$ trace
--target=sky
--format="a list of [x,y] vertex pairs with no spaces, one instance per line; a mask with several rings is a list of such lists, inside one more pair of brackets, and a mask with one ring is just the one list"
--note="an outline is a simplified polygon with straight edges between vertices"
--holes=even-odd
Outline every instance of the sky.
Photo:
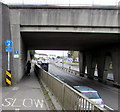
[[67,56],[68,51],[64,51],[54,50],[37,50],[34,52],[38,53],[49,54],[47,55],[53,54],[57,56]]
[[8,4],[28,4],[33,5],[38,4],[36,5],[40,4],[45,5],[45,4],[54,5],[52,4],[57,5],[71,5],[75,6],[82,5],[117,5],[120,0],[0,0],[2,2]]

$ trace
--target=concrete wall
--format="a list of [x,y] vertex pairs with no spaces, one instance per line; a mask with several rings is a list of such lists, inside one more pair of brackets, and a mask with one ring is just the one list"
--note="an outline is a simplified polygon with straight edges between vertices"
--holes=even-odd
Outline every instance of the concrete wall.
[[27,53],[27,49],[22,39],[22,36],[20,39],[20,50],[21,48],[20,53],[20,71],[18,71],[22,74],[19,74],[18,80],[20,81],[23,76],[25,75],[26,69],[27,57],[28,59]]
[[[115,33],[116,31],[118,34],[118,27],[117,29],[118,23],[118,10],[116,9],[103,9],[97,8],[99,9],[89,8],[43,8],[35,9],[31,7],[31,8],[20,9],[20,22],[21,26],[25,26],[21,28],[21,30],[26,31],[26,29],[29,30],[35,30],[40,31],[40,30],[44,31],[48,30],[61,31],[66,31],[89,32],[108,32],[112,33],[111,32]],[[32,24],[33,26],[31,27],[30,27]],[[37,27],[35,26],[39,26],[41,27]]]
[[19,77],[20,74],[21,76],[20,69],[21,69],[20,64],[20,25],[18,24],[20,24],[19,20],[20,22],[19,16],[20,12],[19,14],[19,10],[16,12],[13,10],[12,14],[10,10],[10,18],[11,22],[10,20],[11,24],[11,37],[13,41],[13,52],[15,50],[19,50],[19,58],[14,59],[16,58],[13,59],[14,71],[13,80],[14,84],[18,82],[19,81],[18,77]]
[[[0,2],[0,75],[1,73],[0,78],[0,99],[2,99],[2,73],[3,75],[2,70],[2,48],[3,50],[2,45],[2,4]],[[0,100],[0,111],[2,111],[2,100]]]
[[[120,90],[119,88],[118,97],[118,109],[120,112]],[[118,16],[118,24],[120,27],[120,11],[119,9]],[[119,0],[118,7],[120,10],[120,2]],[[119,28],[119,32],[120,34],[120,30]],[[119,75],[120,75],[120,74],[119,73]]]
[[[1,42],[0,47],[1,45],[0,50],[1,48],[0,53],[0,70],[1,74],[2,74],[0,79],[2,79],[2,81],[0,81],[4,87],[6,85],[5,80],[6,74],[5,76],[5,71],[6,71],[8,66],[7,61],[7,52],[5,50],[5,41],[8,40],[12,40],[13,42],[13,51],[9,54],[11,54],[11,69],[12,79],[12,83],[13,85],[19,82],[21,78],[22,78],[24,74],[27,54],[27,49],[25,47],[20,34],[20,14],[19,10],[18,10],[13,11],[12,9],[12,14],[9,9],[6,5],[2,4],[0,4],[0,37],[1,41],[0,42]],[[19,50],[19,58],[14,58],[14,50]]]
[[95,26],[117,26],[118,24],[118,10],[96,9],[87,8],[85,9],[80,8],[72,9],[73,8],[66,9],[62,8],[60,9],[50,8],[46,9],[48,8],[44,9],[21,9],[21,16],[20,21],[21,25],[78,25]]
[[13,79],[14,81],[13,80],[14,84],[15,84],[19,82],[23,76],[25,72],[25,66],[26,62],[27,58],[26,60],[27,54],[27,48],[25,48],[25,46],[21,37],[20,30],[20,11],[18,10],[13,10],[10,12],[11,28],[11,37],[13,41],[14,45],[13,47],[13,51],[16,50],[20,51],[19,52],[19,58],[15,58],[13,59],[14,69],[14,74]]
[[[1,72],[2,76],[2,84],[5,85],[6,84],[5,81],[5,75],[6,77],[5,72],[6,71],[8,66],[7,65],[7,54],[5,50],[5,42],[6,40],[10,40],[11,39],[10,24],[9,9],[6,5],[2,4],[0,4],[0,10],[1,8],[0,12],[1,10],[0,17],[1,18],[0,25],[1,29],[2,27],[2,32],[0,32],[1,39],[2,45],[1,43],[2,47],[0,47],[1,48],[3,49],[1,50],[0,49],[0,53],[2,51],[2,58],[1,56],[2,60],[2,74]],[[12,52],[11,54],[11,63],[12,61]],[[14,68],[12,66],[12,62],[11,64],[11,68]]]

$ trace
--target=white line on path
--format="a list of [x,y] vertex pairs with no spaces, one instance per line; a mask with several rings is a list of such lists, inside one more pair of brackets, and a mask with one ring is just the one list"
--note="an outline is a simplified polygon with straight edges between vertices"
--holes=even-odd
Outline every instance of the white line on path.
[[19,110],[21,109],[17,108],[16,107],[15,112],[19,112]]
[[13,87],[12,91],[13,90],[18,90],[20,88],[18,87]]

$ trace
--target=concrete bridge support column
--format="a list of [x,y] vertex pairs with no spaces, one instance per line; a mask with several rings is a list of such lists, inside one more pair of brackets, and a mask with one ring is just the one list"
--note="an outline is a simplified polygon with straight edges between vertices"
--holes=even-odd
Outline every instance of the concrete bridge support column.
[[106,84],[107,77],[110,70],[109,66],[110,68],[111,57],[110,56],[106,56],[105,61],[105,65],[103,77],[103,80]]
[[11,14],[10,12],[11,27],[11,37],[13,41],[13,50],[18,50],[19,52],[19,58],[14,58],[13,61],[14,68],[12,69],[14,69],[13,80],[13,84],[15,84],[19,82],[23,76],[25,72],[23,71],[25,71],[25,67],[27,54],[27,48],[26,50],[25,45],[21,36],[20,29],[20,10],[18,10],[14,9],[14,11],[13,9]]
[[104,70],[105,66],[105,53],[101,51],[99,53],[98,51],[97,62],[98,76],[98,81],[101,82],[103,81]]
[[20,64],[21,70],[20,71],[20,75],[19,76],[21,77],[18,77],[18,83],[20,81],[23,76],[24,76],[26,71],[24,70],[26,70],[27,56],[27,50],[23,40],[21,36],[20,39]]
[[85,72],[85,53],[81,52],[79,52],[79,64],[80,76],[84,76]]
[[86,62],[87,68],[88,78],[93,79],[94,77],[95,65],[96,65],[95,58],[92,53],[93,52],[88,52],[90,53],[86,53]]
[[[2,81],[2,86],[5,86],[6,84],[5,79],[6,77],[5,73],[8,68],[8,60],[7,62],[8,58],[7,53],[5,50],[6,45],[5,47],[5,41],[7,40],[11,40],[10,29],[10,15],[9,17],[10,13],[9,8],[5,5],[1,3],[0,4],[0,43],[1,41],[0,46],[0,66],[1,64],[0,68],[0,72],[2,72],[0,76],[1,76],[0,78]],[[12,53],[11,54],[10,52],[11,56],[10,62],[12,62]],[[11,64],[11,69],[12,67],[12,63]]]
[[120,85],[120,46],[117,47],[112,50],[112,66],[114,77],[114,81],[115,83]]
[[13,84],[15,84],[19,82],[22,78],[25,72],[27,57],[27,49],[26,49],[20,34],[20,25],[14,24],[15,25],[11,25],[11,31],[13,43],[14,43],[13,50],[18,50],[19,52],[19,58],[14,58],[13,61],[14,67],[13,70],[14,68],[13,80]]
[[[3,51],[2,44],[2,4],[0,2],[0,75],[1,73],[0,78],[0,99],[2,99],[2,77],[3,73],[2,66],[2,49]],[[0,111],[2,112],[2,100],[0,100]]]
[[[20,48],[19,50],[20,44],[20,26],[15,24],[13,25],[11,25],[11,37],[14,45],[13,46],[13,50],[18,50],[19,52],[19,56],[20,58]],[[13,84],[16,84],[18,82],[18,78],[20,74],[19,75],[21,67],[20,66],[20,62],[19,58],[15,58],[14,57],[13,62],[14,67],[13,70],[14,72],[12,77],[13,81]]]

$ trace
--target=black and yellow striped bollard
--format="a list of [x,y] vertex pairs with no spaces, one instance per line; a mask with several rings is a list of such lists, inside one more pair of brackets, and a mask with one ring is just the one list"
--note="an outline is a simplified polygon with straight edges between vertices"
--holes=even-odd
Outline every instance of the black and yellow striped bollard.
[[11,85],[12,84],[11,79],[11,75],[12,77],[11,71],[8,71],[7,69],[6,74],[6,85]]

